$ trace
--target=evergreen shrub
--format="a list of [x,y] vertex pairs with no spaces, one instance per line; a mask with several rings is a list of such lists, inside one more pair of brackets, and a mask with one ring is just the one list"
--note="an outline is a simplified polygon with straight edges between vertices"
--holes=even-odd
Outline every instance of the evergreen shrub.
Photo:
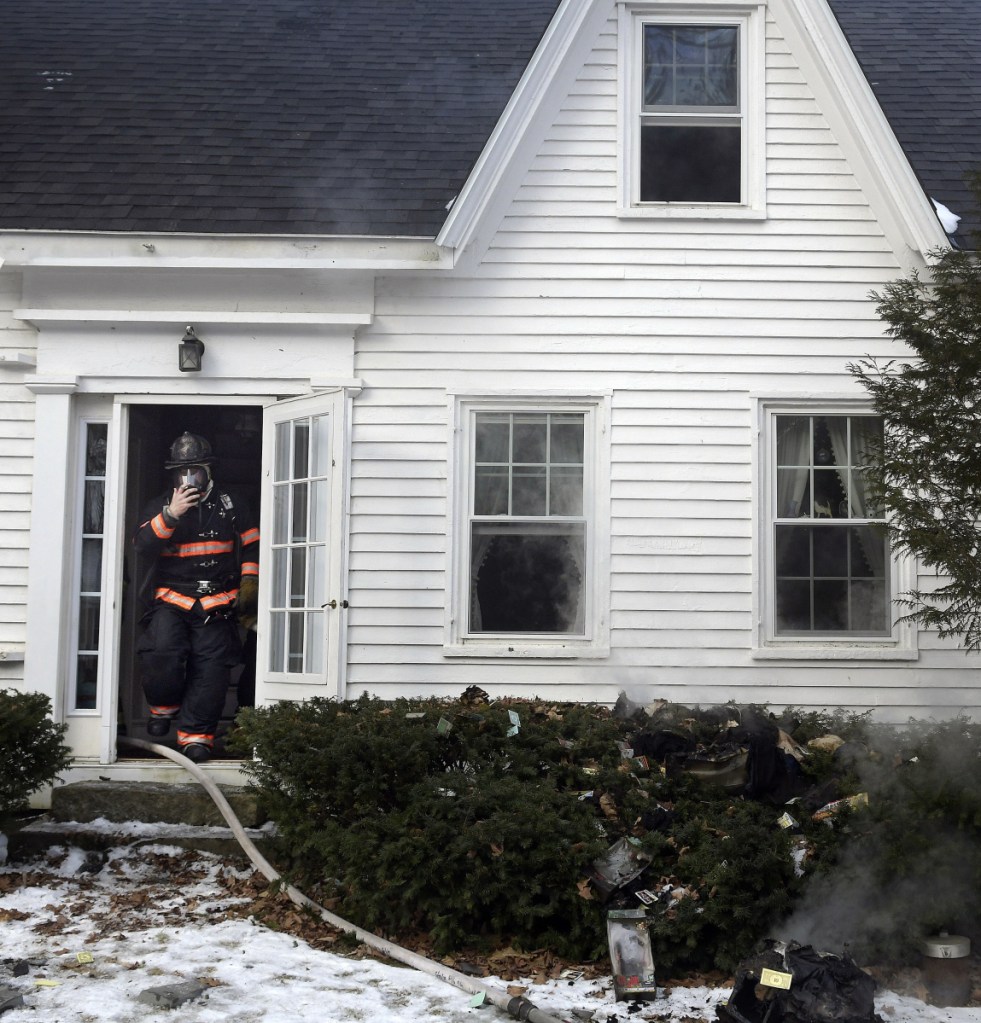
[[[525,950],[545,948],[566,959],[585,961],[606,955],[606,911],[649,902],[649,929],[659,976],[709,969],[734,970],[765,937],[787,937],[869,962],[907,959],[918,938],[942,925],[965,934],[981,915],[981,744],[976,726],[961,721],[897,729],[874,725],[863,715],[785,711],[779,720],[762,708],[716,708],[704,711],[662,704],[652,711],[514,700],[361,700],[282,703],[241,713],[235,743],[246,758],[245,769],[280,833],[282,863],[292,881],[351,920],[400,941],[430,946],[439,954],[510,946]],[[700,752],[747,748],[751,723],[776,735],[778,725],[797,742],[833,733],[846,742],[838,752],[810,752],[795,777],[796,796],[727,788],[650,757],[645,763],[630,747],[644,735],[673,738]],[[623,838],[649,863],[639,876],[609,893],[596,880],[593,867]],[[829,801],[866,792],[869,806],[816,821],[812,814]],[[780,826],[785,810],[794,818],[792,828]]]
[[0,772],[0,832],[17,813],[25,808],[29,796],[41,787],[54,781],[60,771],[68,767],[71,761],[69,747],[62,742],[67,727],[50,719],[50,701],[43,694],[1,689],[0,694],[0,762],[3,766]]

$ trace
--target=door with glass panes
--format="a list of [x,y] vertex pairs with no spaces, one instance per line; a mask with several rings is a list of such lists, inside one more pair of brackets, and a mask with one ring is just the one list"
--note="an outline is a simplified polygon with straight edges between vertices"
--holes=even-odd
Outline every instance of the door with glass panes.
[[340,695],[342,683],[342,642],[347,604],[343,583],[342,513],[343,509],[343,448],[344,392],[337,392],[279,402],[264,409],[261,596],[262,617],[260,623],[257,674],[257,701],[296,697],[295,683],[323,687],[317,695]]

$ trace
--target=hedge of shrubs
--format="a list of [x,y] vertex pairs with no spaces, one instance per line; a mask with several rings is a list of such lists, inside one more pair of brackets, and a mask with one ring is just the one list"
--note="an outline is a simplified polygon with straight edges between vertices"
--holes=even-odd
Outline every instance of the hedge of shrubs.
[[[425,935],[439,954],[470,948],[547,948],[566,959],[588,961],[606,954],[606,911],[647,905],[656,964],[663,975],[715,968],[730,971],[765,937],[796,926],[786,937],[822,942],[830,950],[897,960],[910,953],[909,937],[943,926],[965,933],[981,906],[981,742],[965,720],[897,731],[873,726],[865,716],[785,713],[778,718],[761,707],[699,710],[660,703],[639,708],[622,699],[617,708],[503,699],[490,701],[477,689],[456,700],[421,699],[287,702],[241,713],[234,742],[280,836],[277,857],[293,882],[353,922],[404,942]],[[956,860],[958,884],[914,898],[926,871],[951,869]],[[636,868],[618,873],[609,866],[619,849]],[[830,802],[862,792],[866,800],[820,812]],[[854,917],[833,909],[843,892]],[[808,748],[808,740],[837,735]]]

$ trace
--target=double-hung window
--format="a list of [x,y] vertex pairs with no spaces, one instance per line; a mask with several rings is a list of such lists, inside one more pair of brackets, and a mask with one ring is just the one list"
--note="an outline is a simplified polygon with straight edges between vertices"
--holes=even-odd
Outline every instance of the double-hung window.
[[761,615],[763,646],[785,651],[803,647],[866,647],[869,651],[897,645],[900,636],[894,625],[894,571],[882,509],[875,504],[863,469],[883,432],[882,418],[845,409],[769,409],[764,418],[765,489],[762,558],[765,569]]
[[763,111],[761,16],[752,4],[675,5],[627,5],[621,24],[621,104],[622,116],[621,213],[658,212],[668,215],[761,215],[763,200],[762,137]]
[[597,516],[598,404],[555,402],[506,403],[470,400],[460,403],[458,414],[456,475],[459,514],[455,529],[454,592],[451,596],[448,650],[521,655],[545,651],[574,654],[594,651],[605,620],[597,579],[599,570]]

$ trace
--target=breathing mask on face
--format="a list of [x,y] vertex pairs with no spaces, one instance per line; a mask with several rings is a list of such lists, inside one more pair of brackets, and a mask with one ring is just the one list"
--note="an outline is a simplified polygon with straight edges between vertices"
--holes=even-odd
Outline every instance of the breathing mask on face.
[[172,476],[174,488],[179,488],[183,486],[192,487],[203,493],[207,489],[211,479],[209,468],[204,465],[188,465],[173,470]]

